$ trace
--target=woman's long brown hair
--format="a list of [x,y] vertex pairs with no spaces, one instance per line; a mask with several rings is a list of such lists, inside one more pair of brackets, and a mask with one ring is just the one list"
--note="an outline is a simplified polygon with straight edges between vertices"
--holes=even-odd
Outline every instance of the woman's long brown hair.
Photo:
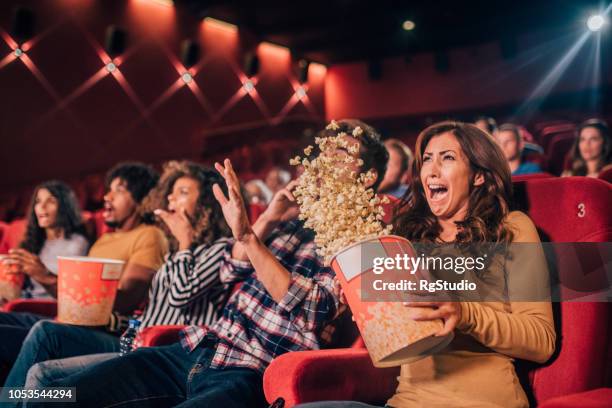
[[[512,194],[511,172],[500,148],[490,135],[473,125],[460,122],[446,121],[432,125],[421,132],[417,139],[411,188],[402,200],[394,219],[394,232],[414,242],[437,242],[442,229],[427,202],[420,176],[425,148],[433,137],[450,132],[456,137],[465,155],[468,159],[471,170],[469,203],[466,219],[457,223],[458,229],[455,244],[485,243],[511,243],[513,236],[504,221],[509,212],[509,201]],[[485,182],[478,186],[472,185],[477,174],[482,174]]]

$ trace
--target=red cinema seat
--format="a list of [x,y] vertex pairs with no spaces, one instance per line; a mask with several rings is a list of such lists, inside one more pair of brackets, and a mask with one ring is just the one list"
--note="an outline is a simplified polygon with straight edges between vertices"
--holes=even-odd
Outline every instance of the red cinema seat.
[[548,148],[547,159],[547,168],[550,173],[558,176],[563,172],[567,157],[575,141],[575,136],[572,134],[558,134],[552,138]]
[[548,152],[549,145],[553,138],[557,135],[571,135],[575,137],[576,126],[572,124],[562,124],[544,128],[540,135],[539,142],[540,146],[544,149],[544,152]]
[[539,172],[541,173],[522,174],[518,175],[513,175],[512,178],[512,182],[527,181],[525,180],[540,179],[550,178],[554,177],[552,174],[544,172]]
[[23,219],[18,219],[9,223],[6,232],[6,242],[10,249],[17,248],[23,239],[24,238],[27,225],[27,220]]
[[6,303],[3,307],[4,312],[26,312],[49,317],[55,317],[57,313],[57,301],[54,299],[17,299]]
[[[600,404],[609,403],[609,390],[577,395],[606,386],[606,370],[612,365],[609,360],[612,338],[610,305],[603,302],[564,302],[553,304],[558,337],[556,351],[550,361],[543,365],[517,361],[517,372],[521,374],[527,392],[533,404],[551,403],[550,407],[567,407],[582,399]],[[366,350],[352,349],[332,349],[289,353],[275,359],[264,373],[264,388],[267,400],[271,402],[280,397],[284,399],[288,408],[299,403],[322,400],[354,400],[383,405],[395,390],[399,368],[375,369]],[[529,214],[540,232],[543,241],[570,242],[608,242],[612,240],[612,213],[609,209],[612,201],[612,186],[600,180],[581,178],[550,178],[515,182],[515,205]]]
[[609,166],[604,167],[600,173],[599,172],[598,179],[600,179],[606,181],[609,183],[612,183],[612,165],[607,165]]

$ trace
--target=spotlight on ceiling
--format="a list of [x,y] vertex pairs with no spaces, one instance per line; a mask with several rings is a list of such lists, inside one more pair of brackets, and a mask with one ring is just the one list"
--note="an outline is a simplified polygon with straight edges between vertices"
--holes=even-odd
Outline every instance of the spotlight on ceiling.
[[606,19],[601,15],[593,15],[588,18],[587,22],[587,26],[590,30],[594,32],[598,31],[602,29],[606,22]]
[[105,39],[105,49],[108,54],[112,57],[118,56],[124,52],[126,48],[127,42],[127,32],[116,26],[112,25],[107,27]]
[[197,63],[200,58],[200,48],[197,42],[187,39],[182,42],[181,47],[181,61],[186,68],[191,68]]
[[250,77],[256,76],[259,71],[260,64],[258,56],[254,52],[250,52],[245,55],[244,60],[244,71],[247,77],[252,78]]
[[19,58],[20,57],[24,54],[23,50],[20,48],[16,48],[14,51],[14,53],[15,57]]
[[402,25],[402,28],[406,31],[410,31],[414,29],[415,28],[415,24],[413,21],[409,20],[405,20]]
[[110,62],[106,64],[106,68],[108,72],[114,72],[117,68],[116,64],[114,62]]
[[185,84],[189,84],[193,80],[193,76],[188,72],[186,72],[182,74],[181,78]]
[[310,64],[307,60],[303,59],[301,59],[298,63],[298,80],[300,84],[305,84],[308,80],[308,73]]
[[255,88],[255,87],[252,81],[250,80],[246,80],[243,85],[243,86],[247,93],[251,93]]

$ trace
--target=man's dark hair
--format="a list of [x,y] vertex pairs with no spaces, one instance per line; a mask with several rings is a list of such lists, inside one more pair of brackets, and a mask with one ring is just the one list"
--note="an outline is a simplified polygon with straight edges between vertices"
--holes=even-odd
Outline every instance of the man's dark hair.
[[124,162],[116,165],[107,173],[105,185],[107,190],[114,179],[118,178],[125,182],[127,189],[131,194],[133,199],[139,204],[154,186],[155,187],[159,179],[159,174],[151,166],[138,162]]
[[385,175],[389,155],[386,148],[381,141],[381,136],[374,128],[359,120],[355,119],[344,119],[337,121],[339,129],[332,131],[326,130],[325,135],[335,135],[341,132],[344,132],[352,136],[353,131],[356,127],[360,127],[363,131],[360,136],[356,137],[359,141],[361,146],[360,151],[360,157],[363,162],[361,169],[364,173],[371,169],[375,169],[377,173],[377,178],[372,188],[376,192]]
[[504,123],[506,124],[502,124],[498,129],[498,132],[507,131],[509,131],[513,133],[517,142],[520,142],[522,138],[520,129],[517,125],[509,123]]
[[485,121],[487,125],[487,131],[491,134],[492,134],[497,130],[499,130],[497,126],[497,123],[495,119],[491,117],[487,116],[479,116],[475,118],[474,123],[476,123],[479,121]]

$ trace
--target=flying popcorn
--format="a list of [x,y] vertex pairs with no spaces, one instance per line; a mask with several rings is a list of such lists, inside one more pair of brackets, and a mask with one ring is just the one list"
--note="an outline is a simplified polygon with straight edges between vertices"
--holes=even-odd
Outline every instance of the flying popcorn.
[[[376,197],[373,189],[365,186],[377,176],[374,171],[358,174],[349,167],[353,163],[362,166],[364,160],[353,157],[359,153],[359,144],[350,142],[349,136],[356,138],[364,132],[360,127],[356,127],[350,135],[344,132],[340,132],[333,136],[315,138],[315,142],[322,154],[312,158],[313,146],[308,146],[304,151],[306,157],[295,156],[289,163],[296,166],[303,165],[304,171],[298,180],[294,193],[300,208],[300,219],[305,220],[305,227],[314,230],[319,255],[323,256],[327,265],[337,252],[350,245],[365,239],[388,234],[391,232],[391,226],[385,226],[382,222],[384,212],[381,204],[388,203],[386,197],[382,200]],[[325,129],[336,132],[341,128],[337,122],[333,121]],[[349,155],[334,154],[337,149],[347,151]]]

